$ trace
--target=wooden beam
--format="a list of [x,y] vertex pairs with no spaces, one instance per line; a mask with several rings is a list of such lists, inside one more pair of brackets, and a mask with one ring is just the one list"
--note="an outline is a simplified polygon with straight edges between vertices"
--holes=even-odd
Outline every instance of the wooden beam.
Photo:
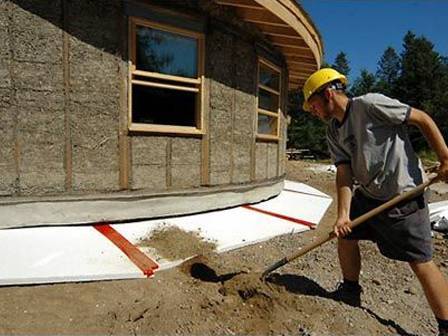
[[258,84],[259,88],[260,88],[271,93],[279,96],[280,94],[280,92],[269,87],[261,84],[260,83]]
[[162,79],[163,80],[181,82],[181,83],[200,84],[202,79],[198,78],[190,78],[171,75],[162,74],[162,73],[153,72],[138,70],[133,70],[131,75],[138,76],[152,78]]
[[305,67],[299,66],[289,66],[289,73],[312,73],[318,69],[315,68]]
[[197,127],[183,126],[162,125],[154,124],[132,123],[131,124],[128,129],[132,132],[134,131],[137,132],[150,132],[162,134],[175,134],[182,135],[186,134],[190,135],[203,136],[203,131],[196,128]]
[[305,80],[297,79],[291,79],[290,81],[289,79],[289,84],[291,84],[300,85],[300,84],[305,82]]
[[277,47],[281,48],[283,54],[294,54],[301,57],[306,57],[310,59],[314,56],[309,48],[300,47],[302,48],[291,46],[279,46]]
[[251,0],[216,0],[215,2],[219,5],[236,7],[240,8],[244,8],[260,10],[264,10],[264,8],[258,5]]
[[[281,21],[287,24],[297,32],[297,34],[301,36],[309,47],[309,52],[314,59],[316,63],[320,66],[322,54],[322,49],[321,42],[319,38],[316,39],[316,30],[309,25],[309,19],[301,12],[297,6],[291,6],[291,4],[284,5],[286,4],[282,1],[276,0],[253,0],[257,3],[276,15]],[[288,2],[293,2],[289,0]]]
[[281,47],[282,49],[287,48],[289,50],[298,50],[309,51],[309,48],[305,46],[296,45],[288,44],[273,42],[273,46],[274,45],[278,47]]
[[248,18],[244,18],[245,21],[251,23],[259,24],[260,23],[264,24],[269,25],[280,27],[285,27],[288,25],[281,23],[277,23],[271,22],[255,19]]
[[283,0],[276,0],[279,2],[299,19],[310,34],[316,41],[319,41],[319,37],[314,26],[309,21],[308,15],[304,15],[303,10],[301,6],[297,1]]
[[310,63],[316,64],[315,59],[308,55],[300,55],[295,51],[293,52],[286,52],[282,54],[290,61],[294,61]]
[[288,89],[291,90],[299,90],[303,85],[303,83],[291,83],[288,85]]
[[288,27],[288,24],[283,21],[273,14],[267,10],[242,9],[241,8],[238,12],[242,19],[246,21],[246,22],[259,23],[267,25],[283,27]]
[[137,80],[133,79],[131,84],[135,84],[145,86],[160,88],[163,88],[176,90],[185,91],[197,93],[199,92],[199,89],[197,88],[186,87],[177,85],[172,85],[159,83],[147,81]]
[[[290,35],[286,33],[280,33],[272,32],[268,30],[263,30],[264,34],[268,36],[281,37],[287,38],[293,40],[303,40],[301,37],[294,32],[293,33],[292,31]],[[281,28],[280,26],[279,28]]]
[[297,36],[292,37],[280,36],[267,33],[266,33],[271,41],[275,44],[281,46],[299,46],[303,48],[309,49],[304,40]]
[[201,185],[206,186],[210,186],[210,136],[209,131],[210,99],[210,80],[204,77],[202,84],[201,96],[202,104],[202,121],[203,121],[201,129],[203,132],[203,136],[201,142]]
[[292,83],[297,84],[301,82],[303,82],[303,80],[295,78],[290,78],[289,83],[290,84]]
[[[118,144],[119,182],[120,189],[130,189],[131,173],[131,143],[130,138],[128,135],[128,95],[129,91],[128,78],[130,78],[129,72],[130,72],[125,62],[119,62],[118,67],[118,71],[120,75],[120,79],[119,83],[120,87],[119,100],[119,111],[118,115],[119,119],[118,124],[119,129],[118,136]],[[129,31],[126,20],[122,17],[118,17],[118,31],[121,32],[122,36],[126,36]],[[132,40],[125,41],[123,38],[120,44],[122,54],[124,55],[128,47],[128,41]]]
[[258,28],[266,34],[268,33],[289,36],[299,36],[299,38],[301,38],[295,30],[290,27],[274,26],[261,23],[257,24]]
[[256,140],[273,141],[278,141],[280,139],[278,135],[273,135],[258,133],[256,137],[258,139]]
[[308,79],[309,75],[308,74],[298,73],[290,73],[289,77],[291,78],[298,79],[302,79],[304,80]]
[[314,70],[317,70],[316,64],[314,63],[307,62],[301,61],[296,61],[288,59],[286,60],[288,65],[292,65],[294,66],[301,67]]

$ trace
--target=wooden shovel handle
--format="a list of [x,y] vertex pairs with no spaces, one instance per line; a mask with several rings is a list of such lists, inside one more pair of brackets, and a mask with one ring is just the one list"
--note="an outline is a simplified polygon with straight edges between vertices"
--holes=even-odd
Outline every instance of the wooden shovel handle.
[[[353,228],[373,217],[377,215],[383,211],[392,207],[405,200],[413,198],[424,192],[425,188],[439,180],[438,175],[431,175],[427,181],[414,188],[399,195],[386,202],[378,207],[373,209],[350,222],[349,227]],[[263,273],[262,277],[266,277],[267,274],[280,267],[316,248],[328,241],[336,237],[335,233],[332,231],[326,234],[319,236],[309,244],[304,246],[300,250],[293,254],[285,257],[266,269]]]

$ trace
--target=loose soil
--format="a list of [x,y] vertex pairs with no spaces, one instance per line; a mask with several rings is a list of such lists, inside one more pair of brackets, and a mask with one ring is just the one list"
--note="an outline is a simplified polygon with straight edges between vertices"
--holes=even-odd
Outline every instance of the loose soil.
[[[260,280],[260,272],[286,255],[293,253],[319,235],[327,232],[335,217],[335,204],[331,205],[317,230],[299,234],[288,234],[269,241],[218,255],[210,251],[188,261],[174,269],[158,272],[152,279],[93,282],[88,283],[0,287],[0,334],[26,334],[171,335],[232,335],[236,334],[267,335],[436,335],[436,325],[418,282],[407,264],[388,260],[379,254],[374,244],[367,242],[361,244],[363,263],[361,282],[364,289],[361,307],[354,307],[334,299],[331,294],[340,278],[335,241],[330,242],[275,271],[266,283]],[[334,173],[310,170],[314,164],[291,160],[287,166],[287,178],[309,184],[334,197]],[[435,261],[445,275],[448,270],[448,246],[443,236],[436,234],[434,238]],[[436,201],[446,199],[446,195],[433,193],[431,200]]]
[[216,247],[215,243],[210,241],[206,241],[200,236],[198,232],[186,232],[175,226],[166,226],[158,228],[147,237],[138,242],[138,245],[144,247],[149,246],[155,249],[160,255],[162,257],[169,260],[175,260],[184,259],[196,255],[208,254],[214,251]]

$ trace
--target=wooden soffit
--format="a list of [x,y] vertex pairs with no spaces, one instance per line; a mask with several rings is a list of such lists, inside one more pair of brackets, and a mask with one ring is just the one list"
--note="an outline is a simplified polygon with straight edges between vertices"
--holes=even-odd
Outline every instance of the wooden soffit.
[[289,89],[295,89],[300,88],[311,73],[320,68],[323,51],[322,41],[318,31],[305,11],[297,4],[295,0],[213,0],[218,4],[224,6],[230,6],[234,8],[239,16],[245,21],[257,26],[263,33],[282,53],[286,60],[289,72]]

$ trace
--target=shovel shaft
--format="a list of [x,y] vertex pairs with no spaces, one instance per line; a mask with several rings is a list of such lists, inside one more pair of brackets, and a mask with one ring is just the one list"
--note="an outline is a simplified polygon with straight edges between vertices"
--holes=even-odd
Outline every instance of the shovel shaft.
[[[424,192],[425,188],[438,180],[438,176],[432,176],[425,182],[414,188],[395,197],[378,207],[373,209],[350,222],[349,227],[353,228],[373,217],[377,215],[383,211],[392,207],[405,200],[411,199],[419,195]],[[262,273],[262,278],[264,278],[271,272],[299,257],[300,257],[330,240],[336,237],[335,233],[332,231],[326,234],[318,236],[309,244],[304,246],[300,250],[293,254],[285,257],[269,267]]]

